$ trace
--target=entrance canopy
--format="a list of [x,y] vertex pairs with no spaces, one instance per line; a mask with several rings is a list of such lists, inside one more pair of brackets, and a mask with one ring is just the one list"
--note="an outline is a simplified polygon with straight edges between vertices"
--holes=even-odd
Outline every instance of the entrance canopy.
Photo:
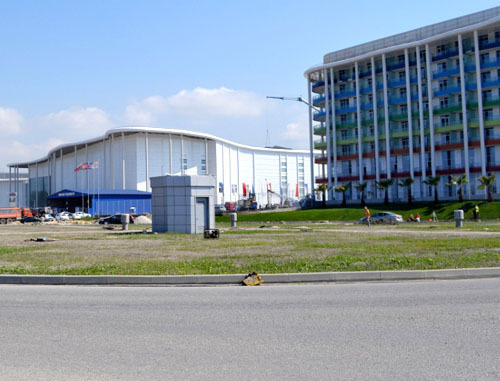
[[77,210],[82,210],[94,215],[107,215],[117,213],[131,213],[138,214],[151,213],[151,193],[149,192],[134,190],[114,190],[105,189],[98,192],[74,189],[65,189],[48,196],[48,202],[50,206],[62,210],[67,210],[73,212]]

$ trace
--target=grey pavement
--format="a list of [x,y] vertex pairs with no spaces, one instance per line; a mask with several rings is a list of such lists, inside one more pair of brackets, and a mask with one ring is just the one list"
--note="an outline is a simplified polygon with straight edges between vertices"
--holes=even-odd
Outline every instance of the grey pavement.
[[336,379],[362,380],[415,379],[491,380],[500,378],[500,279],[493,279],[309,285],[286,285],[263,287],[109,287],[0,285],[0,379],[61,380],[180,380],[224,380],[247,379],[327,380]]

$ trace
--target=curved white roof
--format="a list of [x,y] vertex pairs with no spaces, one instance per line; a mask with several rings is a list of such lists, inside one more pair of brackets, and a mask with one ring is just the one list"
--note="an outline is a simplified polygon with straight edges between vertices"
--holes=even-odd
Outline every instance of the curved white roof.
[[219,142],[236,147],[244,149],[262,152],[287,153],[311,154],[309,150],[278,149],[272,148],[256,147],[237,143],[209,134],[184,130],[148,127],[118,127],[109,130],[102,136],[75,143],[69,143],[60,145],[50,150],[45,157],[35,160],[23,162],[7,164],[8,167],[26,167],[30,165],[42,162],[47,161],[52,153],[66,148],[70,148],[73,150],[75,146],[83,146],[87,144],[91,144],[100,142],[108,138],[111,134],[124,133],[142,133],[144,132],[160,134],[169,134],[210,140]]
[[457,35],[461,33],[469,33],[479,28],[487,27],[500,21],[500,7],[496,7],[490,9],[446,21],[377,40],[326,54],[324,58],[325,63],[311,67],[303,74],[307,78],[312,73],[322,69],[340,66],[369,58],[373,56],[402,50],[419,46]]

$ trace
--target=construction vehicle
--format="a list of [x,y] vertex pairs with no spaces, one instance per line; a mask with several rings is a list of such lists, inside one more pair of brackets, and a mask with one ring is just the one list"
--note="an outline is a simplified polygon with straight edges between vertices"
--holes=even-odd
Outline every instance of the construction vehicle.
[[30,209],[26,208],[0,208],[0,224],[6,224],[15,221],[20,221],[25,218],[28,217],[33,217],[33,215]]
[[248,211],[257,210],[258,208],[258,204],[256,200],[255,193],[249,192],[248,194],[248,198],[239,200],[238,203],[238,208],[237,206],[238,211]]

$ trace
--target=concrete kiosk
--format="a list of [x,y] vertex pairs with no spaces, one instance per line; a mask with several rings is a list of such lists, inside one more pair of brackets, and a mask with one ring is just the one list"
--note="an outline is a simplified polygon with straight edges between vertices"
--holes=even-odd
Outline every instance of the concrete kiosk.
[[214,229],[215,225],[215,179],[210,176],[161,176],[151,178],[152,196],[152,226],[153,232],[163,233],[167,232],[186,233],[190,234],[197,233],[203,233],[205,229]]

